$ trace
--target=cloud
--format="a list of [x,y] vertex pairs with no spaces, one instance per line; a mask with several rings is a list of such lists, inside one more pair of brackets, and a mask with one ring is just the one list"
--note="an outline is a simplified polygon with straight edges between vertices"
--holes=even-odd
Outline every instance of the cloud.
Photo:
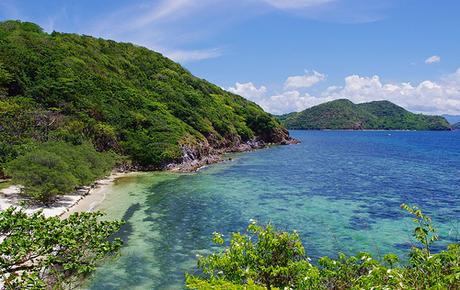
[[[280,93],[268,94],[265,87],[261,86],[257,93],[241,94],[257,103],[269,112],[276,114],[288,113],[294,111],[300,111],[315,105],[332,100],[345,98],[357,103],[381,100],[388,100],[411,111],[432,114],[449,114],[456,115],[460,114],[460,68],[453,73],[443,76],[438,81],[428,80],[424,80],[417,84],[412,84],[408,82],[383,82],[378,75],[370,76],[366,76],[352,75],[345,77],[343,86],[331,86],[316,95],[311,95],[307,93],[302,93],[294,89],[286,89]],[[237,93],[241,92],[254,91],[255,87],[249,85],[253,83],[246,83],[246,89],[232,90]]]
[[426,65],[427,64],[430,64],[437,63],[441,61],[441,57],[436,55],[434,55],[430,57],[425,60]]
[[233,93],[237,94],[246,98],[253,101],[260,101],[267,91],[267,89],[264,85],[258,88],[251,82],[245,83],[239,83],[237,82],[234,87],[231,87],[227,89],[229,91]]
[[132,20],[131,22],[127,23],[125,27],[129,30],[143,28],[152,24],[156,22],[163,21],[173,18],[175,18],[184,13],[189,13],[193,11],[193,9],[200,5],[193,4],[197,2],[191,0],[165,0],[154,6],[148,5],[138,5],[141,10],[137,17]]
[[292,76],[288,77],[284,84],[285,89],[292,89],[307,88],[312,86],[324,80],[326,76],[316,71],[314,71],[310,75],[307,71],[305,75],[297,76]]
[[[294,15],[312,19],[343,22],[366,22],[381,18],[381,11],[387,9],[388,4],[381,4],[381,0],[369,0],[364,3],[356,4],[354,0],[237,0],[233,1],[217,0],[160,0],[152,1],[138,0],[120,6],[112,5],[112,10],[104,9],[95,13],[96,17],[92,19],[86,19],[76,32],[127,42],[132,42],[158,51],[166,55],[172,55],[175,60],[181,62],[199,61],[204,59],[218,57],[225,53],[221,50],[216,52],[215,47],[227,46],[227,44],[212,43],[213,36],[218,35],[232,26],[252,18],[269,14],[277,10]],[[51,20],[47,26],[55,28]],[[77,14],[72,16],[78,18]]]
[[218,17],[218,9],[224,10],[228,5],[222,0],[203,0],[199,1],[189,0],[161,0],[159,1],[135,2],[106,13],[87,26],[89,34],[121,41],[132,42],[160,52],[176,61],[184,63],[219,57],[224,53],[222,49],[208,46],[200,47],[196,45],[215,31],[220,30],[223,17]]
[[386,83],[382,82],[379,76],[363,77],[356,75],[352,75],[345,78],[345,86],[341,88],[336,88],[322,93],[321,96],[327,99],[333,99],[346,98],[358,103],[380,100],[388,100],[404,107],[412,111],[434,114],[460,114],[460,68],[457,71],[442,78],[438,81],[426,80],[414,85],[408,82],[392,83]]
[[276,114],[281,114],[294,111],[299,111],[311,106],[318,104],[324,101],[324,97],[315,97],[303,92],[303,94],[296,90],[291,90],[283,91],[278,94],[268,95],[266,86],[257,87],[252,82],[244,83],[239,83],[237,82],[234,87],[229,87],[227,90],[231,92],[242,96],[249,100],[256,102],[259,105],[266,111]]
[[192,50],[176,50],[168,52],[169,51],[165,52],[165,56],[175,61],[183,63],[208,59],[214,58],[218,57],[222,55],[222,50],[217,48],[213,48],[215,49]]
[[[238,28],[241,23],[257,17],[269,17],[270,13],[277,12],[311,19],[338,22],[349,21],[354,22],[374,20],[381,17],[382,10],[387,10],[387,4],[381,4],[381,0],[370,0],[357,4],[355,0],[237,0],[233,1],[219,0],[151,0],[113,1],[108,5],[89,5],[89,1],[78,1],[71,5],[65,1],[55,1],[44,7],[40,13],[34,13],[34,9],[24,1],[10,0],[0,0],[0,17],[29,20],[41,24],[48,32],[53,30],[73,32],[126,42],[132,42],[158,51],[166,55],[173,55],[175,59],[182,62],[195,61],[222,56],[226,52],[221,50],[217,52],[215,48],[230,45],[219,41],[229,41],[219,36],[234,26]],[[68,11],[59,11],[67,7]]]
[[291,9],[308,8],[312,7],[319,6],[330,3],[330,2],[334,2],[337,0],[263,0],[263,1],[276,8],[281,9]]
[[[364,1],[354,0],[257,0],[271,7],[294,15],[316,20],[339,23],[365,23],[378,21],[383,19],[386,17],[387,11],[395,6],[396,1],[392,0],[383,1],[379,0],[368,0]],[[252,1],[250,0],[241,0],[244,1]]]
[[314,96],[307,93],[303,93],[303,94],[296,90],[291,90],[289,91],[285,91],[279,94],[272,95],[262,99],[258,104],[265,110],[274,114],[282,114],[297,111],[301,111],[309,107],[328,101],[332,100],[332,98],[327,98]]

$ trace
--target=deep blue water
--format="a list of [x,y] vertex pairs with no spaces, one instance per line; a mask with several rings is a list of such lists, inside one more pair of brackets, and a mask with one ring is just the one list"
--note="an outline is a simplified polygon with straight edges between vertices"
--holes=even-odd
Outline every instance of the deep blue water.
[[404,256],[413,241],[411,237],[412,221],[399,207],[402,202],[417,205],[431,215],[440,232],[441,240],[435,248],[440,249],[448,243],[458,241],[460,214],[460,132],[364,131],[292,131],[291,135],[301,140],[301,145],[279,146],[247,153],[232,155],[232,161],[214,165],[193,174],[152,173],[119,180],[100,209],[108,213],[111,218],[124,218],[127,223],[121,234],[125,245],[119,258],[109,261],[99,269],[89,285],[90,289],[126,289],[136,287],[143,289],[176,289],[182,287],[185,272],[194,273],[196,262],[195,254],[207,254],[211,248],[210,237],[215,230],[227,235],[231,232],[243,230],[252,217],[263,223],[271,222],[283,229],[299,231],[309,255],[314,259],[324,255],[336,256],[339,251],[349,254],[368,251],[379,257],[390,251]]

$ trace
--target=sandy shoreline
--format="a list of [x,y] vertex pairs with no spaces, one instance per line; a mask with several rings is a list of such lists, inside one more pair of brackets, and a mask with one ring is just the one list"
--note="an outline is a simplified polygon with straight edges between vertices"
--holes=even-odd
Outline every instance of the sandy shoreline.
[[[46,217],[58,216],[62,218],[66,218],[71,214],[77,212],[91,212],[100,204],[104,201],[108,189],[113,184],[115,180],[121,177],[138,174],[141,171],[135,171],[121,172],[115,171],[105,178],[98,180],[91,186],[86,186],[79,188],[76,192],[60,196],[51,205],[47,206],[42,205],[22,206],[22,204],[26,204],[27,199],[19,195],[20,189],[17,185],[12,185],[6,188],[0,190],[0,211],[4,210],[12,206],[22,209],[29,215],[41,210]],[[163,171],[182,172],[196,172],[212,164],[222,162],[226,160],[224,153],[237,152],[245,152],[268,147],[273,144],[261,144],[255,142],[240,144],[239,148],[234,148],[228,152],[219,152],[202,158],[198,158],[189,152],[185,161],[179,164],[171,164],[165,167]],[[297,144],[299,141],[295,139],[291,139],[287,144]]]
[[0,211],[4,210],[12,206],[23,209],[26,213],[30,214],[42,210],[44,215],[47,217],[58,216],[62,218],[66,218],[71,214],[77,212],[92,212],[98,205],[104,201],[107,190],[113,184],[115,180],[121,177],[137,174],[137,172],[115,172],[110,175],[102,179],[96,181],[92,187],[85,187],[74,193],[61,196],[51,206],[33,206],[23,207],[21,204],[26,200],[19,195],[20,188],[15,185],[10,186],[4,189],[0,190]]

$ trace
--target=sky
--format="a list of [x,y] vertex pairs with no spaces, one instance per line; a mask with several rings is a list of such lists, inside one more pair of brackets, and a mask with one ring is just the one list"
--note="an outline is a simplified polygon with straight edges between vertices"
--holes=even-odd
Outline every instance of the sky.
[[0,20],[15,19],[37,23],[47,31],[71,32],[138,44],[159,52],[180,63],[194,74],[257,103],[270,113],[279,114],[301,110],[333,99],[346,98],[358,103],[376,100],[389,100],[412,111],[431,114],[460,114],[460,1],[456,0],[233,0],[13,0],[0,0]]

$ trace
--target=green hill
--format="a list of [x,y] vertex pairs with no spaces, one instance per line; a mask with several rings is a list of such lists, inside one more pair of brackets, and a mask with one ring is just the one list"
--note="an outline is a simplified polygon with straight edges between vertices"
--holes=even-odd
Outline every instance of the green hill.
[[285,143],[289,138],[287,132],[276,119],[266,113],[256,104],[196,77],[178,64],[161,55],[146,48],[127,43],[122,43],[80,35],[53,32],[49,34],[33,23],[14,21],[0,22],[0,174],[6,163],[46,143],[53,141],[76,145],[90,143],[100,152],[113,151],[143,168],[159,169],[170,163],[176,163],[224,151],[235,150],[243,146],[262,146],[267,143]]
[[380,129],[385,130],[389,129],[400,130],[450,130],[450,125],[443,117],[437,116],[430,116],[412,113],[388,101],[377,101],[359,104],[355,104],[346,99],[340,99],[321,104],[310,108],[298,113],[291,113],[277,117],[288,129],[305,129],[309,130],[328,129],[349,129],[353,130],[372,129]]

